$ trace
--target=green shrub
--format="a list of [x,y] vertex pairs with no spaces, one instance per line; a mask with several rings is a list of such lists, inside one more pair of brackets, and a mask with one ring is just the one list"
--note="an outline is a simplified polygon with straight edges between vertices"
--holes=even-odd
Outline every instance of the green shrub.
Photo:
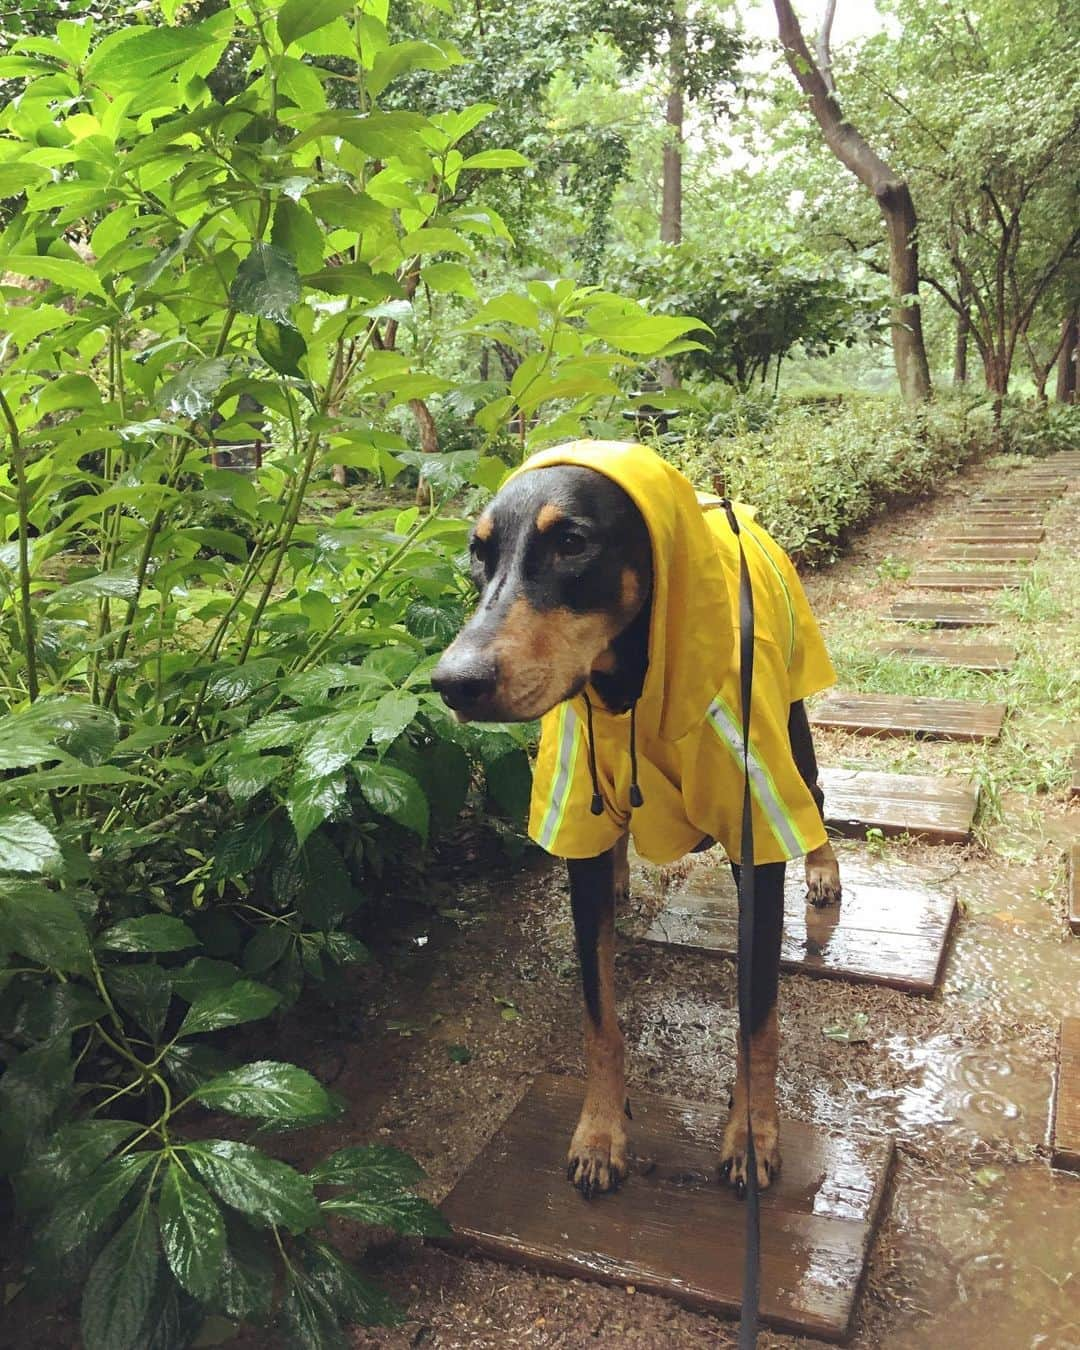
[[940,478],[977,453],[985,444],[960,401],[942,401],[912,413],[896,399],[870,397],[849,401],[782,409],[761,430],[748,430],[727,439],[709,440],[693,437],[664,451],[697,485],[708,490],[718,476],[730,495],[758,507],[760,520],[790,553],[811,564],[833,557],[849,531],[896,501],[931,489]]
[[[391,341],[418,285],[475,298],[469,266],[481,244],[498,256],[508,231],[480,195],[487,173],[524,164],[517,152],[483,145],[485,104],[433,116],[377,106],[380,91],[410,68],[441,70],[462,59],[450,43],[395,42],[371,9],[338,4],[233,0],[183,27],[58,21],[54,38],[13,43],[2,59],[23,92],[0,110],[0,171],[19,192],[0,238],[0,900],[0,1174],[13,1184],[30,1289],[82,1291],[82,1337],[87,1350],[189,1345],[208,1311],[273,1326],[290,1345],[343,1345],[345,1324],[394,1319],[390,1302],[336,1254],[328,1229],[339,1218],[416,1233],[441,1231],[440,1216],[412,1192],[420,1168],[390,1148],[347,1148],[303,1174],[252,1145],[206,1138],[208,1109],[258,1126],[298,1127],[333,1118],[341,1104],[300,1067],[229,1059],[230,1029],[264,1019],[367,957],[357,921],[390,877],[416,874],[471,792],[516,823],[528,788],[525,732],[459,727],[430,688],[428,672],[462,617],[470,590],[460,561],[468,526],[446,508],[463,486],[494,487],[506,464],[473,448],[423,459],[432,508],[368,510],[312,501],[311,483],[330,464],[373,472],[387,482],[421,462],[401,438],[394,411],[452,387]],[[665,352],[695,321],[651,317],[634,303],[560,281],[490,298],[472,322],[522,351],[522,366],[476,414],[492,447],[519,413],[535,437],[574,434],[594,402],[616,390],[611,371]],[[249,477],[211,465],[211,444],[253,440],[253,407],[275,433],[263,468]],[[221,103],[206,77],[236,51],[244,58]],[[358,108],[327,97],[329,55]]]

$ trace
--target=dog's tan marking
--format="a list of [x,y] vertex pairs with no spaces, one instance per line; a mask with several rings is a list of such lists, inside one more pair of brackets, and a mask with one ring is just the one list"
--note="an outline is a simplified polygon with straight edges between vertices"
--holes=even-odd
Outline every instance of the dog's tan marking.
[[623,568],[621,582],[621,602],[623,615],[632,617],[640,607],[641,600],[640,585],[640,580],[636,572],[630,568]]
[[630,895],[630,873],[628,857],[629,833],[623,833],[613,846],[614,862],[614,891],[616,907],[628,899]]
[[[763,1024],[751,1037],[751,1114],[759,1188],[766,1189],[781,1167],[779,1145],[779,1124],[776,1100],[776,1081],[779,1052],[778,1016],[774,1005]],[[738,1058],[738,1070],[728,1122],[724,1133],[720,1160],[721,1176],[738,1189],[745,1187],[747,1172],[747,1139],[745,1065],[740,1051]]]
[[601,915],[597,946],[600,1025],[595,1025],[586,1010],[584,1021],[584,1042],[587,1076],[584,1105],[568,1151],[568,1177],[586,1196],[615,1189],[628,1173],[628,1141],[625,1112],[624,1040],[615,1012],[614,945],[613,905]]
[[491,651],[501,672],[498,704],[506,713],[525,718],[541,715],[587,679],[597,659],[608,647],[618,631],[618,617],[604,612],[578,613],[568,609],[537,611],[522,597],[510,606]]
[[494,526],[494,519],[490,512],[485,512],[478,520],[474,528],[474,536],[482,542],[487,542],[490,538],[493,532]]
[[821,907],[838,903],[841,898],[842,889],[838,861],[830,843],[826,842],[806,855],[805,862],[805,870],[807,890],[807,899],[812,905]]
[[536,527],[539,532],[543,533],[553,528],[565,518],[563,513],[559,507],[550,501],[541,507],[536,517]]

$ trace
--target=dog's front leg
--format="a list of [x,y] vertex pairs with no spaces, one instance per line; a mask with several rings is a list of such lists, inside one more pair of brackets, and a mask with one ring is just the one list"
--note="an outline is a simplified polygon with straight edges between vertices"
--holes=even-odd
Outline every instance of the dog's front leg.
[[[824,823],[824,796],[819,783],[819,775],[812,735],[804,704],[801,700],[790,705],[788,733],[794,761],[813,798]],[[840,902],[842,889],[838,861],[830,843],[827,841],[806,855],[805,868],[808,901],[818,908]]]
[[616,1188],[628,1171],[625,1117],[624,1043],[615,1012],[614,956],[615,860],[612,850],[594,859],[568,860],[571,900],[581,972],[585,1007],[584,1039],[587,1079],[584,1104],[568,1153],[568,1179],[587,1197]]
[[[776,1086],[779,1051],[777,1002],[783,919],[784,863],[759,865],[755,869],[755,892],[751,1008],[751,1061],[750,1108],[759,1188],[767,1188],[781,1166]],[[747,1178],[747,1090],[745,1068],[740,1040],[738,1048],[736,1085],[721,1150],[720,1179],[731,1182],[740,1198],[745,1194]],[[738,885],[738,866],[731,867]]]

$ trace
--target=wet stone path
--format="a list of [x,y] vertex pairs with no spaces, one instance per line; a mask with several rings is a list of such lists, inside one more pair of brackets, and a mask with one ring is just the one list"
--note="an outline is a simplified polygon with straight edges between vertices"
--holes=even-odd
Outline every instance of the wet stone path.
[[[922,777],[972,784],[979,808],[961,842],[933,842],[875,827],[839,844],[842,871],[897,878],[947,916],[943,959],[922,996],[837,970],[804,972],[792,958],[781,980],[780,1114],[837,1140],[898,1150],[890,1201],[873,1245],[851,1344],[865,1348],[946,1346],[953,1350],[1080,1347],[1080,1177],[1050,1167],[1049,1119],[1061,1018],[1080,1017],[1080,940],[1069,929],[1066,855],[1080,831],[1070,793],[1077,728],[1080,461],[1059,455],[1046,462],[994,460],[958,474],[931,500],[867,527],[844,560],[805,579],[846,692],[1003,705],[1008,710],[997,738],[931,740],[822,727],[815,733],[821,762],[837,773]],[[332,1081],[349,1106],[342,1121],[282,1147],[293,1161],[357,1139],[398,1144],[425,1163],[430,1195],[439,1200],[483,1156],[493,1198],[520,1161],[484,1149],[542,1074],[580,1075],[578,984],[563,870],[537,861],[495,883],[467,882],[447,893],[444,920],[404,924],[334,1028],[287,1027],[280,1052],[299,1056]],[[357,1347],[701,1347],[734,1344],[734,1324],[646,1290],[631,1278],[614,1286],[545,1274],[397,1240],[373,1249],[376,1274],[410,1304],[402,1327],[356,1333]],[[667,870],[638,867],[617,955],[620,1017],[626,1034],[630,1094],[685,1100],[704,1113],[725,1103],[734,1072],[734,963],[713,953],[641,939],[664,913],[697,888],[716,897],[722,864],[707,856]],[[915,572],[935,541],[974,522],[973,500],[981,498],[979,531],[991,532],[1017,501],[1045,533],[1019,584],[978,592],[984,626],[947,636],[889,618],[890,605],[954,604],[918,587]],[[798,904],[789,942],[826,953],[835,934],[797,930]],[[820,1342],[766,1332],[761,1346],[812,1346]],[[977,570],[980,561],[939,562],[935,566]],[[482,1205],[485,1171],[472,1173]]]

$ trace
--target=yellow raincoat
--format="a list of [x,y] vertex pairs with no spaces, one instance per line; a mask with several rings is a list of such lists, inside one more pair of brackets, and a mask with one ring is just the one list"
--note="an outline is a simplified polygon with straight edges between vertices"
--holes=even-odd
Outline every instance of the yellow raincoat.
[[[602,814],[592,815],[585,697],[580,695],[558,705],[542,719],[542,737],[534,774],[529,835],[548,852],[564,858],[593,857],[607,850],[629,828],[637,853],[656,864],[672,863],[711,835],[739,862],[743,776],[738,627],[738,544],[718,499],[697,494],[688,480],[651,450],[638,444],[580,441],[534,454],[518,472],[562,464],[583,466],[605,473],[628,493],[647,522],[652,544],[654,570],[647,673],[636,711],[638,778],[644,804],[630,809],[630,713],[610,714],[589,686]],[[756,864],[780,862],[809,852],[827,839],[819,813],[793,759],[787,730],[790,705],[834,683],[835,674],[794,567],[745,506],[736,505],[754,592],[755,632],[750,767]]]

